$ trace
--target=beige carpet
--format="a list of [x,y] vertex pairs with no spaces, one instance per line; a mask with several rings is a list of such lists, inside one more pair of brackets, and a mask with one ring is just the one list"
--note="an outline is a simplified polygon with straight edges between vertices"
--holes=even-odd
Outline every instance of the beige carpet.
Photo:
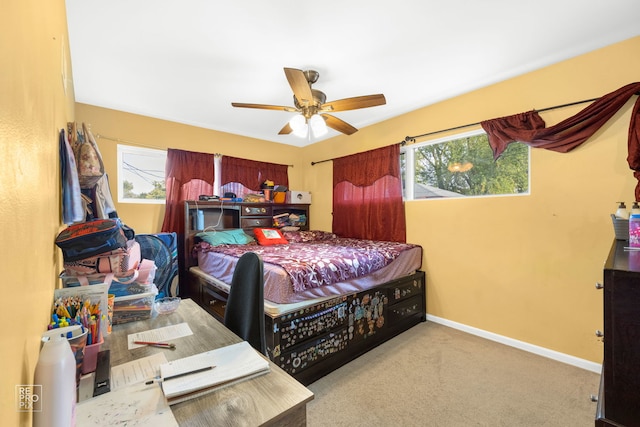
[[545,426],[578,427],[594,425],[596,406],[590,399],[591,394],[597,395],[600,375],[516,349],[431,322],[422,323],[308,386],[316,396],[307,409],[308,427],[331,426]]

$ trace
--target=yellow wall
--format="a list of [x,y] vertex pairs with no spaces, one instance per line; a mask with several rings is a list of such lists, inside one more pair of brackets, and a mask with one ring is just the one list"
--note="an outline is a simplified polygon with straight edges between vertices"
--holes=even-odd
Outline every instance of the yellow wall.
[[[406,202],[408,241],[422,245],[424,249],[423,269],[427,272],[428,314],[599,363],[602,359],[602,344],[593,333],[602,327],[602,291],[595,290],[594,284],[602,279],[602,268],[613,238],[610,214],[615,211],[617,200],[632,201],[636,182],[626,162],[628,128],[633,99],[588,142],[567,155],[539,149],[531,150],[531,196],[416,201]],[[307,147],[303,155],[310,161],[345,155],[402,141],[406,135],[417,135],[525,111],[599,97],[628,83],[637,81],[640,69],[640,36],[626,41],[402,116],[364,129],[349,137],[339,137]],[[331,182],[332,166],[330,162],[311,167],[305,175],[306,188],[314,195],[313,227],[330,229],[330,191],[326,184]],[[540,113],[549,126],[576,113],[585,105]]]
[[299,159],[301,148],[264,141],[180,124],[78,103],[76,107],[76,122],[88,124],[96,138],[104,160],[106,169],[110,177],[110,186],[119,217],[138,233],[154,233],[160,231],[164,216],[164,205],[117,203],[117,144],[150,148],[165,149],[169,148],[208,153],[219,153],[230,156],[281,164],[293,165],[289,170],[289,181],[292,188],[301,185],[303,168]]
[[[0,376],[0,411],[3,426],[31,425],[31,413],[17,413],[14,393],[16,385],[33,383],[33,375],[39,352],[39,338],[46,324],[60,263],[60,259],[53,242],[61,228],[58,132],[73,120],[74,100],[67,34],[64,0],[10,0],[2,2],[3,25],[0,30],[0,55],[3,59],[0,76],[0,222],[2,255],[0,259],[0,270],[3,276],[2,293],[3,303],[0,312],[0,364],[3,370]],[[62,79],[66,74],[66,94]]]

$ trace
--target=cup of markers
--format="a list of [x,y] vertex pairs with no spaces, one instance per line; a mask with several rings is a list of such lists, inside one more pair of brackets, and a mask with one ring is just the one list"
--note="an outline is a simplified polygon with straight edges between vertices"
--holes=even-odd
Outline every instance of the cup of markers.
[[52,317],[52,321],[48,329],[53,330],[70,326],[78,325],[81,327],[86,339],[83,348],[83,357],[81,363],[81,369],[82,374],[86,374],[95,371],[97,360],[97,355],[103,342],[103,338],[101,328],[103,317],[107,317],[101,314],[99,303],[94,305],[88,300],[80,301],[76,298],[71,299],[59,299],[55,302]]
[[85,348],[84,359],[82,366],[82,373],[85,374],[95,371],[97,362],[97,355],[103,342],[103,339],[101,331],[101,314],[99,308],[94,309],[90,309],[88,304],[85,304],[83,308],[84,309],[80,316],[80,321],[87,330],[87,344]]

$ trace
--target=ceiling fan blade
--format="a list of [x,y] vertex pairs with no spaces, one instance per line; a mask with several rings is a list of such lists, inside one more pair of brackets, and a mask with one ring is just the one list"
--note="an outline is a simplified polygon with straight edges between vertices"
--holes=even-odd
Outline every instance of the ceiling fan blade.
[[386,104],[386,100],[383,94],[378,94],[374,95],[360,96],[333,101],[322,104],[321,111],[344,111],[377,106]]
[[296,108],[285,106],[267,105],[263,104],[241,103],[232,102],[232,107],[253,108],[258,109],[275,110],[291,112],[295,112],[299,111]]
[[302,70],[290,68],[284,68],[285,74],[294,94],[300,105],[305,106],[311,105],[313,102],[313,95],[309,84]]
[[356,133],[358,129],[354,127],[346,122],[334,116],[327,114],[322,114],[321,116],[326,122],[327,126],[344,134],[349,135]]
[[287,122],[284,127],[280,130],[278,134],[281,135],[290,134],[293,130],[290,125],[289,122]]

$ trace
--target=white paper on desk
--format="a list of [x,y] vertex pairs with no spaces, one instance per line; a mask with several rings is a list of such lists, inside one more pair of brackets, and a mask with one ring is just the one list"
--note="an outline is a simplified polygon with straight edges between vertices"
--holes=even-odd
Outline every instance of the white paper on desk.
[[134,344],[134,341],[159,342],[166,342],[170,340],[180,338],[185,336],[194,335],[188,324],[188,323],[182,323],[145,331],[128,335],[128,348],[129,350],[145,346],[138,344]]
[[159,366],[168,362],[164,353],[160,352],[152,355],[134,360],[133,361],[111,367],[111,391],[115,391],[126,386],[146,381],[159,376]]
[[123,426],[134,427],[138,426],[169,427],[179,426],[163,395],[161,388],[157,383],[147,385],[141,383],[125,387],[116,392],[112,391],[76,404],[76,425],[84,427],[89,426]]
[[203,394],[198,391],[210,392],[223,386],[269,372],[269,362],[245,341],[238,343],[169,362],[160,366],[160,374],[163,379],[169,377],[194,371],[203,368],[214,366],[213,369],[187,375],[172,379],[163,380],[162,387],[170,405]]

